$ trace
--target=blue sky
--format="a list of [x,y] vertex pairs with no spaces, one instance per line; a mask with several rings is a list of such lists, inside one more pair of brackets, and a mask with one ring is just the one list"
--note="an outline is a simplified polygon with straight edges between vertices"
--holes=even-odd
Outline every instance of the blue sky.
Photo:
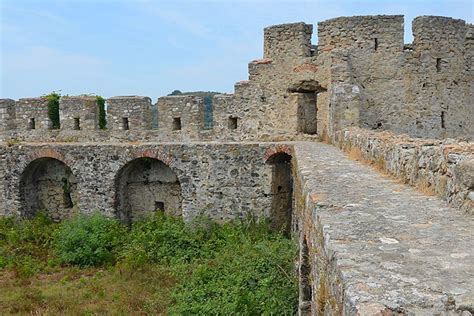
[[[379,14],[405,14],[405,42],[411,42],[411,20],[418,15],[441,15],[464,19],[473,24],[473,0],[408,0],[388,1],[376,0],[354,1],[319,0],[307,1],[273,1],[267,0],[227,1],[176,0],[172,1],[104,0],[0,0],[1,17],[0,22],[1,74],[0,97],[17,98],[44,95],[54,90],[71,95],[94,93],[107,97],[119,95],[145,95],[155,99],[176,89],[184,91],[201,90],[232,92],[234,82],[247,79],[247,64],[250,60],[261,58],[263,49],[263,28],[269,25],[302,21],[316,25],[318,21],[340,16]],[[313,43],[318,39],[313,34]]]

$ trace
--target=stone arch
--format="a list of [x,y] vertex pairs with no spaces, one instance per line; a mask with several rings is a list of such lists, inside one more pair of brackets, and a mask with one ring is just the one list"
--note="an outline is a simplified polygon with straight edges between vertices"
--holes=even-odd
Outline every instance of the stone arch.
[[293,212],[293,206],[294,202],[293,193],[293,187],[292,164],[291,162],[292,156],[285,152],[276,152],[267,159],[266,163],[270,165],[272,170],[271,183],[271,211],[270,219],[272,228],[275,229],[284,231],[288,236],[291,232],[291,224]]
[[21,174],[20,179],[20,210],[23,217],[29,218],[35,215],[39,211],[45,211],[49,217],[55,221],[59,221],[68,217],[78,209],[77,181],[70,168],[67,164],[57,158],[49,157],[41,157],[33,160],[28,164]]
[[182,216],[182,193],[180,181],[176,173],[166,164],[162,161],[155,158],[147,157],[138,157],[125,164],[118,172],[115,179],[115,193],[114,208],[119,219],[125,223],[129,224],[134,221],[142,219],[159,210],[171,215],[178,216]]

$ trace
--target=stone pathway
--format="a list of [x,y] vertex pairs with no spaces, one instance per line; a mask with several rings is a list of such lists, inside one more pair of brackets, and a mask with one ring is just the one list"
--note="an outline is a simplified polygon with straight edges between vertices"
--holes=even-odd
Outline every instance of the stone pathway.
[[413,188],[399,183],[356,161],[350,159],[336,147],[320,143],[306,142],[294,143],[299,173],[303,180],[306,194],[316,194],[324,197],[322,203],[326,206],[318,209],[313,216],[319,216],[328,240],[328,248],[336,252],[338,269],[342,272],[348,298],[357,306],[384,305],[394,310],[408,311],[417,315],[432,315],[448,306],[454,310],[468,310],[474,314],[474,218],[451,207],[439,198],[424,195]]

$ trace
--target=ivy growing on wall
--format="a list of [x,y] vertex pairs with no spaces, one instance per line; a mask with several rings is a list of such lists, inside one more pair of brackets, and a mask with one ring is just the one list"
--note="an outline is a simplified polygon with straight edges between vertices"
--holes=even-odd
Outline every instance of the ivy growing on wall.
[[59,100],[61,96],[58,92],[53,92],[47,95],[46,96],[46,97],[48,101],[48,115],[51,122],[51,129],[59,129],[60,127],[59,105]]
[[97,96],[97,102],[99,110],[99,128],[102,129],[106,129],[107,122],[106,119],[105,103],[105,99],[103,97],[99,96]]

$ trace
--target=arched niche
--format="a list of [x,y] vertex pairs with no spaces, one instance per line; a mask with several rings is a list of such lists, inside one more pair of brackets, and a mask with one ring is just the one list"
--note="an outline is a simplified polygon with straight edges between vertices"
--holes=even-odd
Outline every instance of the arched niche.
[[20,178],[20,196],[21,212],[23,217],[30,218],[40,211],[46,212],[49,217],[55,221],[59,221],[70,216],[78,207],[77,181],[70,168],[63,162],[57,159],[48,157],[34,159],[25,169]]
[[116,191],[115,202],[115,208],[117,215],[121,221],[128,224],[147,217],[157,211],[161,211],[176,216],[182,216],[182,199],[181,186],[178,178],[175,172],[167,165],[161,161],[153,158],[143,157],[132,160],[119,170],[115,180],[115,187]]

